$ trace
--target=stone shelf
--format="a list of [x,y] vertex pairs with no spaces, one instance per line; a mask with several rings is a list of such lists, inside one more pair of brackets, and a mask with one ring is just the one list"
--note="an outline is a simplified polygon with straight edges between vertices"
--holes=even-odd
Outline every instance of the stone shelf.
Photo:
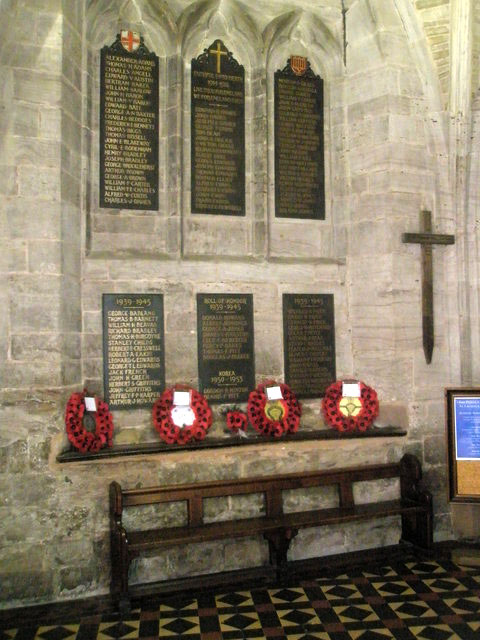
[[156,442],[141,443],[134,445],[118,445],[108,449],[103,449],[98,452],[83,454],[73,449],[62,453],[56,457],[58,463],[66,463],[136,455],[172,453],[189,450],[214,449],[233,447],[241,447],[258,445],[283,444],[291,442],[303,442],[308,441],[358,439],[384,437],[398,437],[405,436],[407,432],[403,428],[392,426],[373,427],[365,432],[340,433],[333,429],[329,429],[305,431],[277,438],[268,438],[251,435],[245,438],[235,435],[229,435],[223,438],[207,438],[201,441],[192,442],[185,445],[169,445],[160,441]]

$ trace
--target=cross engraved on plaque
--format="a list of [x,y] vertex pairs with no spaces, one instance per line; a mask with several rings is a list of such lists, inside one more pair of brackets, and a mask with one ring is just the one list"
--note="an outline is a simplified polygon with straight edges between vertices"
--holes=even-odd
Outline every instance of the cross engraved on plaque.
[[456,238],[452,235],[442,234],[436,234],[432,233],[431,211],[421,211],[420,217],[421,233],[406,233],[402,234],[402,243],[416,243],[422,245],[422,314],[423,336],[423,348],[427,364],[431,363],[434,344],[434,326],[433,303],[433,272],[432,247],[434,244],[447,245],[454,244]]
[[218,39],[216,42],[217,48],[215,49],[211,49],[210,48],[209,53],[217,57],[216,64],[216,70],[217,74],[221,74],[221,55],[226,56],[228,55],[227,51],[224,51],[220,48],[222,47],[222,43]]

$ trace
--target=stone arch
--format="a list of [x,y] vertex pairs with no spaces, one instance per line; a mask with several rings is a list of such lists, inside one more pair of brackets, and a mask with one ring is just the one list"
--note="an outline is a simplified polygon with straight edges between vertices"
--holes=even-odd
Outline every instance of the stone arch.
[[[85,206],[87,214],[87,252],[108,255],[114,251],[116,255],[159,255],[174,252],[176,248],[167,242],[176,235],[168,232],[169,225],[168,217],[175,214],[177,208],[176,204],[170,209],[178,200],[175,181],[169,180],[169,176],[178,174],[177,111],[168,110],[170,93],[178,87],[177,66],[169,62],[176,56],[176,25],[172,12],[164,5],[157,6],[152,0],[110,0],[103,2],[92,0],[87,6],[84,32],[86,59],[84,71],[86,100],[83,117],[84,126],[87,131],[85,152],[86,162]],[[103,46],[110,46],[121,29],[128,29],[139,32],[143,36],[146,47],[157,55],[159,62],[159,211],[144,211],[109,209],[99,210],[99,191],[98,184],[99,162],[99,84],[100,52]],[[132,222],[136,231],[132,233]]]
[[[264,71],[262,38],[253,22],[236,0],[209,0],[192,4],[179,18],[180,58],[183,62],[183,91],[182,98],[183,110],[182,133],[183,142],[182,233],[182,243],[184,255],[208,255],[214,252],[215,244],[221,243],[228,256],[263,255],[263,244],[264,206],[260,206],[263,196],[263,184],[265,173],[264,148],[265,132],[265,107],[263,83]],[[245,157],[246,217],[231,217],[229,223],[233,236],[239,240],[230,246],[225,240],[222,216],[191,214],[191,124],[189,113],[191,94],[191,60],[199,55],[217,38],[223,41],[234,57],[245,69]],[[203,229],[208,229],[209,242],[201,248],[195,239],[196,230],[201,223]]]

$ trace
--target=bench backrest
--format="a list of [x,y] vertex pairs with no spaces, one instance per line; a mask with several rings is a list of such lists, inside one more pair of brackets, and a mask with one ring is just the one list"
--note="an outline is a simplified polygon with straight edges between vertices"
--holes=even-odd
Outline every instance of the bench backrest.
[[283,514],[283,504],[282,491],[286,490],[335,485],[339,486],[339,506],[346,508],[354,506],[353,483],[363,481],[400,477],[402,498],[414,497],[417,482],[421,477],[421,469],[418,461],[414,456],[406,454],[399,463],[393,463],[338,469],[292,473],[241,479],[218,480],[198,483],[182,484],[124,490],[116,481],[110,484],[110,509],[113,516],[120,518],[124,507],[183,501],[187,501],[188,526],[198,526],[203,524],[203,500],[209,498],[249,494],[265,494],[265,514],[268,518]]

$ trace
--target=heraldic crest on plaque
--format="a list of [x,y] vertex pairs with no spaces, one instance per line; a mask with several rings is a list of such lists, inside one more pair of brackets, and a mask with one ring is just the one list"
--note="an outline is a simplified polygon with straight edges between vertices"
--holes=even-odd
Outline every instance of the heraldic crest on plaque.
[[127,30],[121,30],[121,32],[117,35],[115,40],[110,47],[105,48],[112,53],[121,54],[133,54],[137,56],[150,56],[154,55],[149,50],[144,43],[144,38],[138,32]]
[[279,72],[285,76],[299,76],[309,78],[316,78],[318,77],[311,68],[310,61],[305,57],[297,55],[291,55],[287,62],[286,66]]

